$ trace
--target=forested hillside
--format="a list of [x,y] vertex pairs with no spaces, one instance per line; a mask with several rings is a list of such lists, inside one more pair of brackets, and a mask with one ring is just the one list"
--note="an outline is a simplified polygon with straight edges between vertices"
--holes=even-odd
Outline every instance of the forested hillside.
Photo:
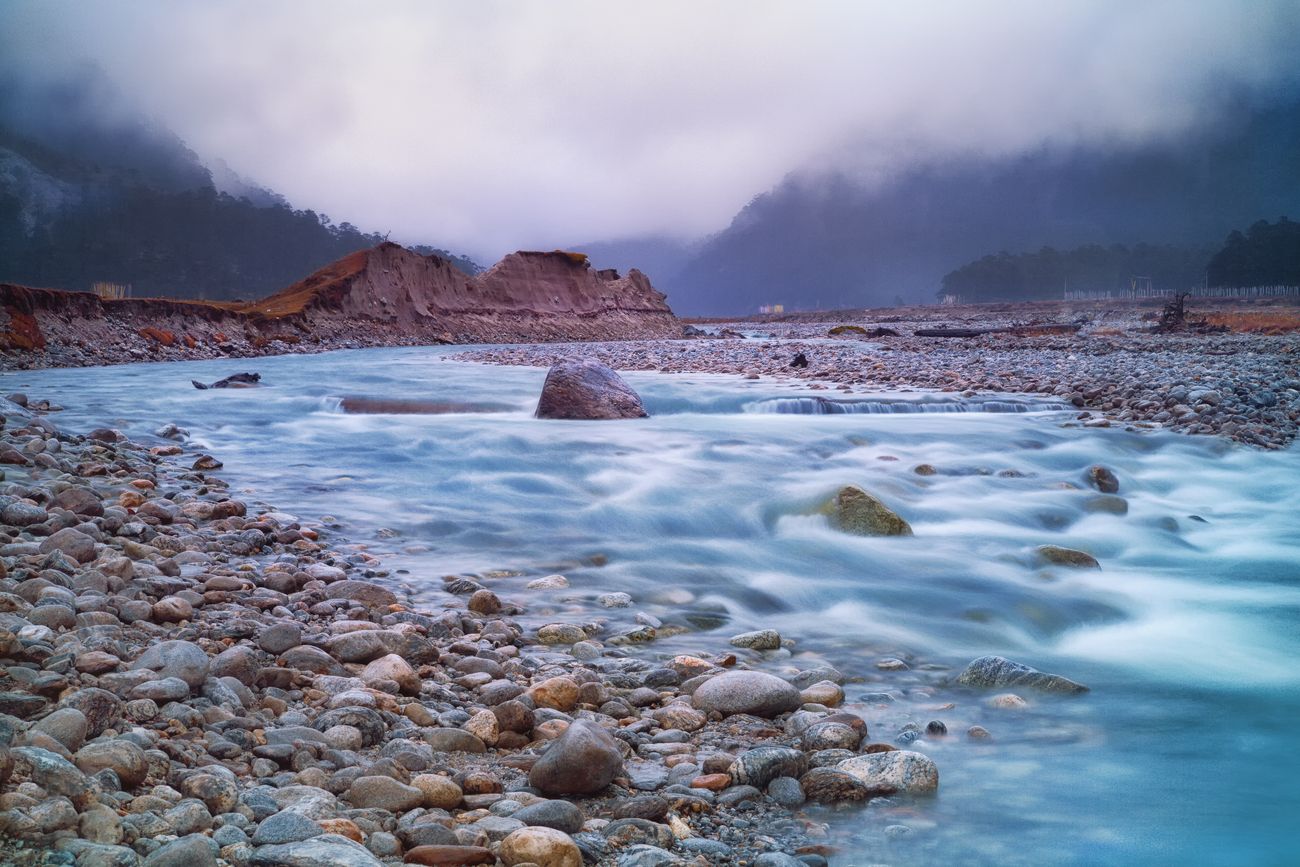
[[[100,281],[129,285],[134,295],[218,299],[253,298],[272,293],[346,254],[385,241],[386,235],[363,231],[346,222],[336,224],[320,213],[292,208],[280,195],[241,178],[219,162],[217,178],[173,132],[129,111],[104,111],[114,98],[94,76],[40,86],[0,79],[0,282],[85,290]],[[475,262],[429,246],[413,245],[418,252],[443,254],[468,273],[479,271]]]

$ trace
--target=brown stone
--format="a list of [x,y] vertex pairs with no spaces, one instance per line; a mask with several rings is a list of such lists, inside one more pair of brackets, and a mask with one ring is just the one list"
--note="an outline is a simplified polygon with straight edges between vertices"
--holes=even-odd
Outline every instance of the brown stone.
[[496,858],[489,849],[473,846],[437,845],[424,845],[415,847],[406,853],[404,859],[405,863],[421,865],[428,867],[470,867],[474,865],[495,864]]

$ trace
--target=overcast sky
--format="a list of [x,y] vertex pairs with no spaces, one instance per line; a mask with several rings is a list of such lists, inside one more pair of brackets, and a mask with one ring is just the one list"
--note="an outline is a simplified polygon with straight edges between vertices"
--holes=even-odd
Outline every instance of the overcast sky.
[[293,202],[404,240],[432,242],[491,261],[504,251],[650,233],[695,236],[722,229],[740,207],[793,171],[849,170],[870,183],[915,161],[968,153],[1008,154],[1043,145],[1100,144],[1179,136],[1228,97],[1296,85],[1300,3],[1178,0],[1105,2],[893,3],[736,0],[732,2],[490,2],[185,2],[79,3],[3,0],[0,23],[8,59],[41,76],[89,59],[206,159],[223,158],[233,169],[286,195]]

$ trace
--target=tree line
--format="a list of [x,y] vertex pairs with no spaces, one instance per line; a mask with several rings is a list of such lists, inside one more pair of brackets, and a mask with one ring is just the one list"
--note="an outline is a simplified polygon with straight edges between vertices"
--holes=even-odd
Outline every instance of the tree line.
[[1300,285],[1300,225],[1283,216],[1277,223],[1258,221],[1245,232],[1233,230],[1221,248],[1167,245],[1087,245],[1064,251],[1045,246],[1036,252],[1013,254],[1005,251],[965,264],[943,276],[938,296],[956,296],[966,301],[1059,299],[1068,291],[1120,293],[1135,285],[1156,290],[1177,291],[1197,286],[1226,287]]
[[[172,193],[144,186],[124,186],[113,189],[87,189],[79,206],[62,208],[51,221],[28,228],[23,221],[23,202],[14,194],[0,189],[0,280],[35,286],[87,290],[98,280],[131,285],[134,296],[201,298],[213,300],[254,299],[284,288],[332,261],[385,240],[383,235],[363,232],[347,222],[335,225],[324,215],[279,204],[267,207],[205,187]],[[415,247],[420,253],[444,255],[469,274],[479,269],[471,260],[428,247]]]

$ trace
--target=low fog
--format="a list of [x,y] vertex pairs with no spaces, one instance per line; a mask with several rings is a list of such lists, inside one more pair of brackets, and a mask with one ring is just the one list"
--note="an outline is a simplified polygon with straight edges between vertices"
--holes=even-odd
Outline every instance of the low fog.
[[1296,87],[1300,7],[1288,2],[1128,2],[963,4],[744,3],[314,3],[309,7],[252,2],[97,4],[9,1],[0,12],[0,65],[31,79],[53,79],[93,63],[132,104],[104,100],[100,110],[144,111],[173,131],[210,166],[222,159],[236,172],[279,191],[292,202],[404,239],[430,239],[490,262],[507,250],[642,235],[694,238],[719,230],[751,199],[792,173],[847,175],[867,185],[917,163],[1015,154],[1049,146],[1126,146],[1154,140],[1175,140],[1230,106]]

